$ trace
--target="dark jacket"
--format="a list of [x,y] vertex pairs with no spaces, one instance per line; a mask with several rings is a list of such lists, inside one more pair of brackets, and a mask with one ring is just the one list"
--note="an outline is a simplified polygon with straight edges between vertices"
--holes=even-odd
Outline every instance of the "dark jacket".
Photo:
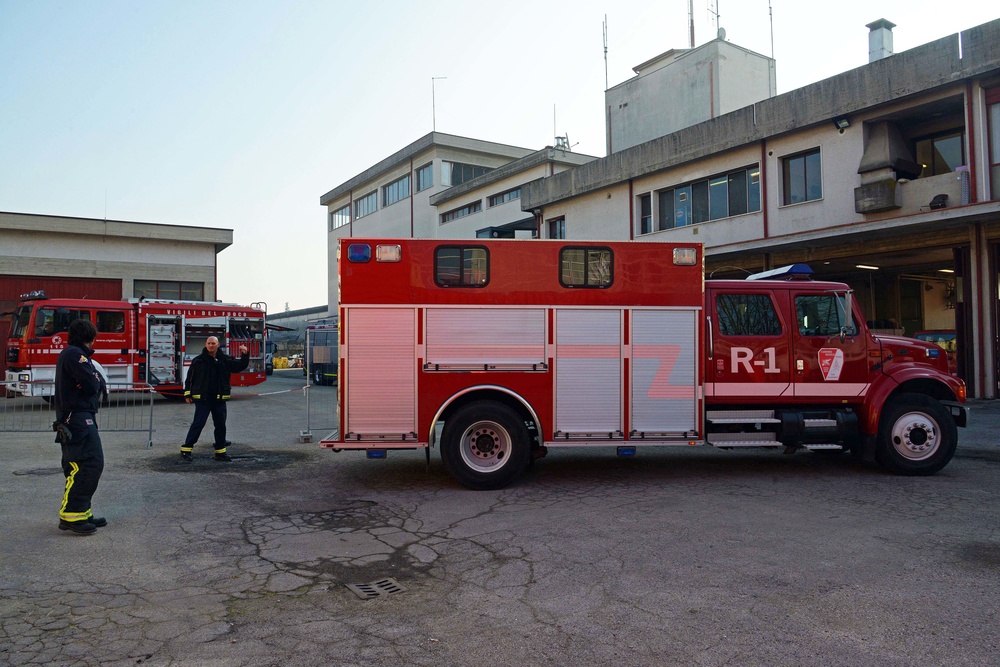
[[193,359],[188,371],[185,383],[184,399],[190,398],[195,401],[214,400],[229,400],[231,392],[231,386],[230,375],[248,368],[249,362],[249,354],[245,353],[238,359],[225,354],[220,348],[213,358],[205,348],[203,352]]
[[105,389],[105,382],[91,360],[94,351],[82,345],[68,345],[59,355],[56,363],[54,395],[53,400],[57,413],[57,420],[64,420],[70,413],[77,412],[98,413],[100,398]]

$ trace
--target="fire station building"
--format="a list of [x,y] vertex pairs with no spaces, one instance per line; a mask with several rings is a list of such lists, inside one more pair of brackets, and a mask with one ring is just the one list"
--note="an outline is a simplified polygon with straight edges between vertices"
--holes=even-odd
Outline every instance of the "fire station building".
[[[911,335],[931,330],[954,350],[955,371],[968,382],[971,397],[997,398],[1000,323],[1000,19],[892,56],[892,24],[882,19],[870,25],[870,63],[864,66],[626,148],[619,145],[606,157],[523,186],[521,207],[534,213],[542,238],[655,240],[704,243],[707,276],[735,277],[796,262],[809,263],[819,278],[849,282],[872,328]],[[642,77],[636,78],[631,106],[642,102]]]
[[707,276],[733,278],[799,261],[810,265],[818,278],[850,283],[872,329],[931,338],[947,349],[954,371],[968,383],[971,397],[997,398],[1000,372],[1000,19],[895,55],[892,49],[893,24],[883,19],[869,24],[869,64],[777,96],[774,60],[728,43],[724,36],[692,49],[672,49],[634,68],[637,76],[605,91],[607,158],[572,154],[565,145],[536,151],[433,132],[320,197],[328,215],[330,308],[337,303],[335,251],[338,238],[349,236],[439,238],[512,237],[689,242],[704,244]]
[[215,300],[217,296],[217,254],[233,242],[233,230],[82,218],[0,212],[0,330],[7,331],[12,310],[21,294],[41,289],[51,296],[103,299],[117,299],[139,297],[202,300]]

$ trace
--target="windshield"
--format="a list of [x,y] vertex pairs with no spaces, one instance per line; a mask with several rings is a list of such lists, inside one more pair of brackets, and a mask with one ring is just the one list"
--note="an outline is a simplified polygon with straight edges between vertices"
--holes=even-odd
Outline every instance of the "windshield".
[[11,322],[10,338],[24,338],[27,330],[31,312],[31,306],[25,305],[17,309]]

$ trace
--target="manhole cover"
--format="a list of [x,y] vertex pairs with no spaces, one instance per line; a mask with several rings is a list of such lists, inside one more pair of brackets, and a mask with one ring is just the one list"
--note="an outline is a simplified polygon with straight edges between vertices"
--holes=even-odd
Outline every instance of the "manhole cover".
[[371,599],[390,595],[406,591],[407,589],[392,578],[386,578],[365,584],[348,584],[347,587],[362,599]]

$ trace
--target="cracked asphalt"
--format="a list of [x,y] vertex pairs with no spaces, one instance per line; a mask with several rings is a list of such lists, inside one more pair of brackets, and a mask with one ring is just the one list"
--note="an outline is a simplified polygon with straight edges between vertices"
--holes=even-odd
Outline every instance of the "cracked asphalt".
[[[728,452],[707,448],[642,450],[635,459],[617,459],[612,449],[552,451],[515,484],[501,491],[472,492],[450,480],[435,449],[428,469],[423,452],[392,452],[385,461],[367,461],[361,453],[335,453],[298,440],[307,418],[300,373],[288,370],[237,396],[229,405],[232,464],[214,463],[206,433],[191,465],[178,464],[178,448],[193,412],[188,405],[156,399],[154,447],[146,448],[146,434],[103,431],[107,466],[93,506],[110,524],[91,537],[58,531],[57,511],[62,489],[58,447],[48,433],[0,433],[0,496],[5,524],[0,533],[0,665],[82,666],[541,665],[835,665],[840,666],[995,665],[1000,651],[1000,441],[1000,402],[974,402],[971,428],[961,429],[958,455],[942,472],[929,478],[898,478],[844,456],[766,451]],[[332,420],[334,388],[315,387],[308,414],[318,440]],[[346,587],[392,578],[405,590],[364,600]]]

